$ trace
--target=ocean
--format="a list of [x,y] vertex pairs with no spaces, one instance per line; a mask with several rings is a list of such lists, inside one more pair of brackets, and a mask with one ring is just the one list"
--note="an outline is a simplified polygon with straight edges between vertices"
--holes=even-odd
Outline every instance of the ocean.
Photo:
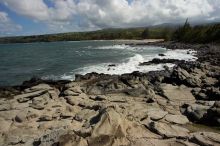
[[[17,85],[21,84],[23,81],[28,80],[33,77],[38,77],[44,79],[49,79],[58,80],[62,79],[69,80],[74,80],[75,74],[84,74],[92,72],[111,74],[118,74],[131,73],[135,71],[147,72],[151,71],[162,70],[165,65],[171,67],[175,65],[171,64],[163,64],[143,66],[139,66],[140,63],[152,60],[154,58],[168,58],[184,60],[194,60],[197,58],[192,55],[196,52],[188,50],[170,50],[165,48],[153,46],[132,46],[120,44],[113,41],[77,41],[73,42],[58,42],[13,44],[0,44],[0,86]],[[163,54],[166,56],[159,56],[159,54]]]

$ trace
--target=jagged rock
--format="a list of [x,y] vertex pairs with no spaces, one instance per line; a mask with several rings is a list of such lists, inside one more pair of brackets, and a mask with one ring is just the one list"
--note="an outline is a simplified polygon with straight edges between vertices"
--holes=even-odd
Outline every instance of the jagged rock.
[[152,122],[150,123],[149,123],[148,127],[152,130],[156,132],[158,134],[166,138],[170,138],[177,137],[186,138],[188,136],[189,130],[179,126],[167,124],[159,122]]
[[[151,138],[160,138],[140,125],[138,125],[127,120],[121,115],[118,113],[112,108],[109,108],[102,111],[100,111],[100,114],[92,119],[91,124],[95,124],[91,137],[88,142],[89,142],[89,145],[94,145],[101,146],[101,145],[105,146],[110,145],[115,142],[117,138],[120,142],[116,144],[121,145],[125,144],[123,140],[126,136],[131,137],[132,137],[137,140],[138,139],[142,137]],[[126,143],[129,142],[130,141],[126,141]]]
[[201,87],[201,83],[202,83],[201,79],[200,79],[197,77],[191,76],[186,78],[186,82],[192,87]]
[[182,115],[173,115],[169,114],[165,116],[165,120],[171,123],[179,124],[183,125],[188,123],[190,121],[187,119],[188,118]]
[[177,70],[174,70],[174,75],[176,72],[178,79],[180,79],[181,81],[185,80],[190,77],[190,74],[185,70],[181,68],[177,68]]

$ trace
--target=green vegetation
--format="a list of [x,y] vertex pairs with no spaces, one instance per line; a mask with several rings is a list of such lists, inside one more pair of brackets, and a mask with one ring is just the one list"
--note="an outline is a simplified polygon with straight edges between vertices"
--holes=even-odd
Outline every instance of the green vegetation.
[[143,28],[137,28],[115,29],[105,29],[96,31],[84,32],[61,33],[59,34],[38,35],[30,36],[8,37],[4,37],[0,38],[0,43],[19,43],[40,42],[44,42],[65,41],[69,41],[92,40],[103,40],[126,39],[161,39],[178,41],[188,43],[201,43],[220,42],[220,24],[213,24],[196,26],[192,27],[189,23],[187,19],[185,23],[182,27],[176,28],[175,26],[173,27],[163,27],[163,26]]
[[20,43],[39,42],[44,42],[63,41],[71,41],[90,40],[105,40],[124,39],[153,39],[172,38],[170,37],[172,33],[173,31],[174,33],[174,29],[163,27],[165,28],[137,28],[117,29],[105,29],[96,31],[84,32],[63,33],[59,34],[42,35],[28,36],[10,37],[6,37],[0,38],[0,43]]
[[174,40],[187,43],[208,43],[215,42],[220,43],[220,24],[213,24],[201,26],[197,26],[191,27],[187,19],[185,23],[182,27],[180,27],[175,31],[173,35],[172,40]]

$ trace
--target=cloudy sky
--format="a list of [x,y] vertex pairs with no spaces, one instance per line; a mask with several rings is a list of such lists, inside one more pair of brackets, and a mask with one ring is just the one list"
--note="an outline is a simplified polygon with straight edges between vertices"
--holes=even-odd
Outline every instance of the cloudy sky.
[[135,27],[153,25],[164,23],[178,23],[182,22],[187,18],[194,22],[201,21],[213,21],[220,20],[220,0],[0,0],[0,36],[15,35],[21,35],[42,34],[49,33],[81,31],[95,30],[104,28],[121,27]]

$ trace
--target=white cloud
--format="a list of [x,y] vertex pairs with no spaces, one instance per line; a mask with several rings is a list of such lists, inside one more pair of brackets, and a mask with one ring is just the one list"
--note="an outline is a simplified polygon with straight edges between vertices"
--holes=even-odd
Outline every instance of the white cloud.
[[54,6],[48,6],[44,0],[0,0],[8,7],[12,10],[21,15],[26,16],[34,20],[43,22],[47,24],[50,28],[54,30],[65,31],[74,31],[82,29],[93,29],[109,27],[125,27],[144,26],[157,24],[161,23],[172,22],[177,22],[184,21],[187,17],[194,21],[199,21],[210,20],[219,18],[220,8],[220,0],[134,0],[129,3],[127,0],[46,0],[51,2]]
[[4,12],[0,11],[0,35],[10,35],[10,33],[12,33],[16,31],[20,31],[22,28],[21,26],[14,23],[13,22],[8,16],[8,14]]

